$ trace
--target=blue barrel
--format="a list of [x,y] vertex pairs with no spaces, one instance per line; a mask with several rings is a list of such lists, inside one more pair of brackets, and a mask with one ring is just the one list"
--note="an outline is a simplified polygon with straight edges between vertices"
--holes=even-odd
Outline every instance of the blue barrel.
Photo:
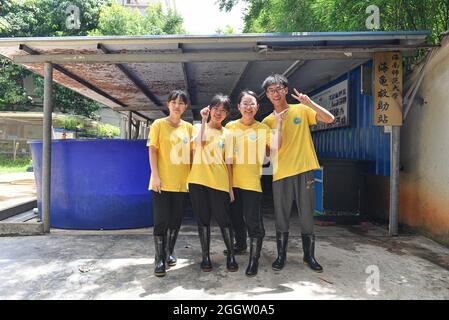
[[[51,227],[64,229],[107,230],[137,228],[153,226],[152,197],[148,188],[150,173],[148,150],[146,146],[146,140],[120,140],[116,139],[100,140],[68,140],[52,140],[51,187],[51,204],[50,223]],[[39,214],[41,213],[42,187],[42,141],[30,141],[31,150],[37,188]]]

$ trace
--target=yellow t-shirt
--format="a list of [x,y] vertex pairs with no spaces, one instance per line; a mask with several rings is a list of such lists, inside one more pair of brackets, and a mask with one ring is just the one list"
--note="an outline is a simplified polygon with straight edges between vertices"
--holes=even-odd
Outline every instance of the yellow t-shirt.
[[[279,180],[287,177],[296,175],[301,173],[319,168],[318,160],[315,151],[309,126],[316,124],[316,111],[303,104],[297,104],[293,105],[289,105],[289,108],[285,115],[282,125],[282,144],[277,156],[273,156],[273,181]],[[272,129],[276,129],[276,120],[273,112],[262,121]]]
[[[193,126],[189,123],[182,120],[179,126],[175,128],[164,118],[155,120],[151,126],[147,146],[152,146],[158,149],[157,158],[159,175],[161,182],[161,190],[175,192],[187,192],[187,179],[190,169],[190,158],[192,130]],[[151,175],[149,186],[150,191],[152,188],[153,175]]]
[[[227,131],[224,127],[220,130],[211,128],[206,124],[205,132],[206,142],[204,146],[199,147],[193,142],[194,154],[193,161],[188,179],[188,183],[198,184],[222,191],[229,192],[229,181],[228,172],[225,161],[225,153],[231,152],[229,148],[230,144],[227,135]],[[201,126],[200,124],[194,126],[193,140],[195,139],[200,130]]]
[[262,172],[262,167],[266,151],[266,147],[270,145],[270,128],[266,125],[260,122],[256,121],[251,125],[247,126],[241,123],[239,119],[228,123],[226,127],[229,131],[232,138],[233,160],[233,174],[232,187],[259,192],[262,192],[260,179]]

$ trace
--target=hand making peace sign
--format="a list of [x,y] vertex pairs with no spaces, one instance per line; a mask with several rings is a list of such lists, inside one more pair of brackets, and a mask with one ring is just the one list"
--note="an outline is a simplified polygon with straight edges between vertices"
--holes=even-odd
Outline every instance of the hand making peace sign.
[[303,94],[297,91],[297,89],[293,88],[295,94],[291,94],[293,98],[294,98],[299,101],[299,102],[308,106],[310,106],[312,104],[312,100],[305,94]]

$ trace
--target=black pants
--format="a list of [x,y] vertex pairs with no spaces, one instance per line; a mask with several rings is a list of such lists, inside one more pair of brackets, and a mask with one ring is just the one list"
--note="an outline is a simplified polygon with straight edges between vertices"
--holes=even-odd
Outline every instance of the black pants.
[[182,221],[184,213],[185,208],[185,204],[187,193],[185,192],[175,192],[163,191],[159,194],[158,192],[152,191],[153,219],[154,217],[154,229],[153,234],[157,236],[161,236],[166,234],[168,228],[172,229],[176,229],[180,228]]
[[230,216],[230,200],[229,193],[197,184],[189,184],[189,191],[193,210],[197,218],[198,226],[210,226],[212,214],[221,228],[229,228],[232,226]]
[[236,243],[237,247],[246,247],[246,230],[248,230],[248,234],[250,238],[263,238],[265,234],[261,207],[262,193],[254,191],[237,188],[233,188],[235,200],[231,205],[231,217],[232,223],[235,233]]

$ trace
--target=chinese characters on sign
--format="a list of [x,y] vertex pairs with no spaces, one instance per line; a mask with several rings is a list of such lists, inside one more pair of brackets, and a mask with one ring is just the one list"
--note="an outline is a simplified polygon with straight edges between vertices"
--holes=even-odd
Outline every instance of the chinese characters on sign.
[[398,52],[387,52],[385,53],[375,53],[374,62],[375,73],[374,74],[374,125],[381,126],[397,126],[402,125],[402,55]]
[[311,131],[316,131],[335,128],[347,126],[349,125],[348,112],[348,80],[345,80],[315,95],[310,97],[314,101],[321,106],[325,108],[334,115],[335,119],[333,123],[329,124],[321,123],[321,122],[316,125],[311,127]]

